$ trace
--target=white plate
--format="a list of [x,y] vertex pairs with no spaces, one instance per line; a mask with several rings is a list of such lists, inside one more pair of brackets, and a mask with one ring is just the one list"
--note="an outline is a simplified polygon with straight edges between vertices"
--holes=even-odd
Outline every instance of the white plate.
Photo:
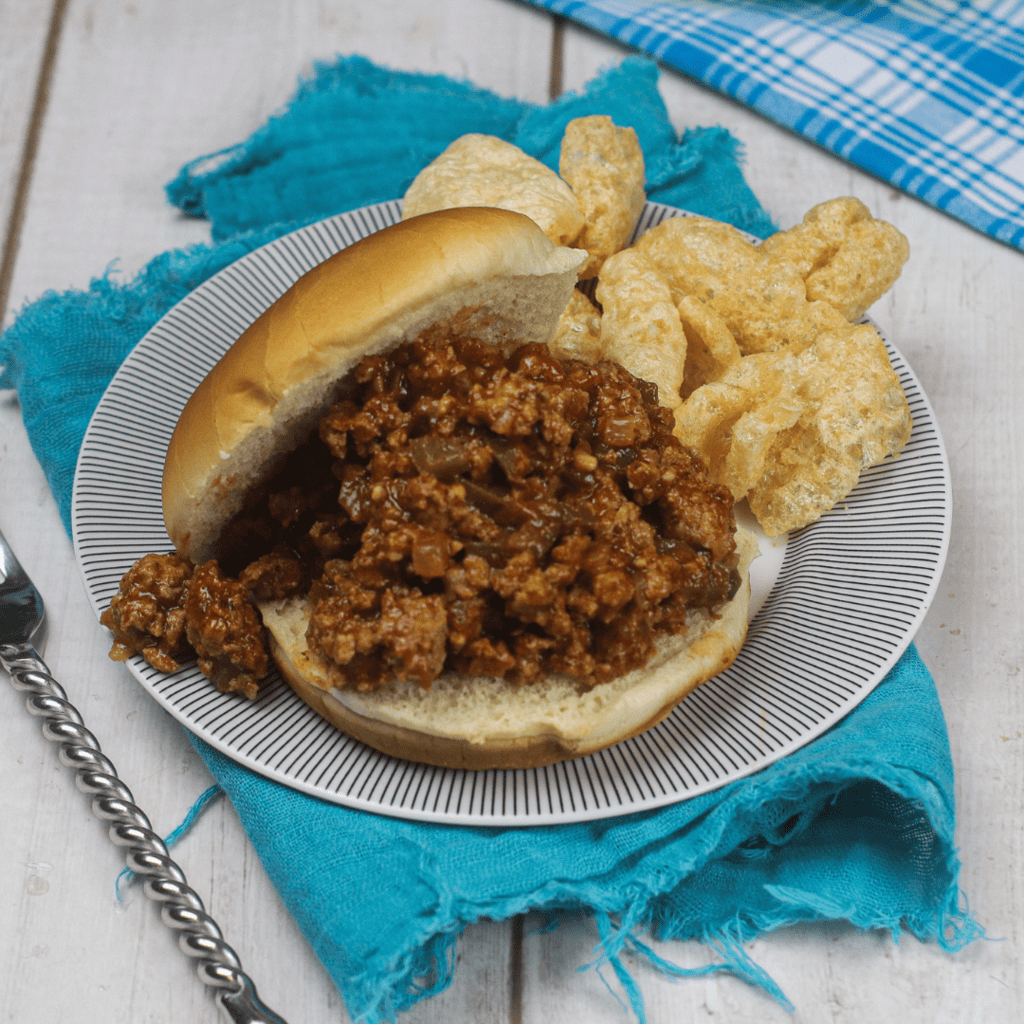
[[[905,361],[887,341],[890,358],[906,392],[915,424],[904,453],[864,473],[854,493],[819,521],[780,544],[761,540],[765,557],[755,562],[755,615],[742,653],[730,670],[696,690],[652,731],[603,752],[538,770],[454,771],[409,763],[377,753],[338,731],[314,713],[275,674],[254,702],[220,693],[192,665],[165,676],[136,656],[127,665],[160,705],[213,747],[265,776],[332,802],[405,818],[480,825],[565,823],[637,812],[689,798],[761,769],[820,735],[855,707],[882,679],[913,638],[937,587],[949,539],[951,499],[947,458],[929,403]],[[299,230],[245,256],[197,288],[153,327],[120,368],[94,414],[79,457],[71,514],[76,554],[96,615],[108,605],[123,573],[142,554],[172,549],[163,524],[160,489],[165,448],[184,403],[214,363],[244,329],[303,273],[348,244],[401,218],[398,201],[350,212]],[[682,211],[648,203],[640,230]]]

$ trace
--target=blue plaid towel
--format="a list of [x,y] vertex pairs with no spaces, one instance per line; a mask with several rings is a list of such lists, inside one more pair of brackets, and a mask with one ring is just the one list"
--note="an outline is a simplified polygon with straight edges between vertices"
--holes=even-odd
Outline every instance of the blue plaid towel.
[[869,172],[1003,242],[1024,249],[1024,1],[966,3],[961,0],[791,0],[782,4],[755,0],[531,0],[537,4],[615,38],[732,97]]

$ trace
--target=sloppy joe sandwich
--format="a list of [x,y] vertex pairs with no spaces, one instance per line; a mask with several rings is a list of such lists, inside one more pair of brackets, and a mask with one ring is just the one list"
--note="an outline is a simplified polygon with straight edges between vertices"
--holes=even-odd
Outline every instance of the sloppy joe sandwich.
[[653,726],[692,689],[732,663],[746,633],[753,538],[736,528],[731,490],[711,480],[702,459],[674,436],[675,418],[652,384],[615,362],[562,359],[549,346],[588,253],[555,245],[527,216],[502,209],[458,208],[406,219],[343,250],[300,279],[240,337],[189,399],[168,448],[163,485],[165,521],[175,552],[146,556],[132,567],[102,620],[114,633],[113,658],[139,654],[164,671],[193,656],[218,687],[254,696],[272,658],[300,697],[342,730],[389,754],[446,767],[533,767],[599,750]]

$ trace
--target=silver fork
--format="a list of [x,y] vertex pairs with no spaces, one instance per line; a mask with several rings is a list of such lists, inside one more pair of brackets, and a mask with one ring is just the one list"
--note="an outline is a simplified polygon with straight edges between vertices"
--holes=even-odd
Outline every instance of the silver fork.
[[200,898],[187,883],[182,869],[168,856],[168,850],[125,785],[57,681],[52,676],[33,645],[44,622],[44,602],[4,537],[0,532],[0,664],[10,675],[15,689],[27,693],[26,704],[29,713],[42,719],[42,730],[45,737],[58,744],[60,762],[76,771],[76,787],[92,797],[92,809],[98,818],[110,822],[108,834],[113,843],[126,849],[126,865],[143,879],[145,895],[160,904],[163,924],[179,932],[179,948],[196,962],[198,977],[215,991],[215,998],[231,1024],[286,1024],[285,1020],[261,1003],[251,979],[243,972],[238,956],[224,940],[218,926],[206,912]]

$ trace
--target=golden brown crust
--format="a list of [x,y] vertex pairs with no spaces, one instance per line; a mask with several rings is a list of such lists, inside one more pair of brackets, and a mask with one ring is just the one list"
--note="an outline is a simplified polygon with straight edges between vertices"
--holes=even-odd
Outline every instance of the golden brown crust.
[[[163,481],[164,514],[168,533],[178,550],[198,562],[210,556],[221,527],[240,507],[247,487],[263,476],[274,457],[306,435],[327,401],[331,387],[363,354],[392,348],[428,327],[462,314],[474,316],[496,344],[522,330],[542,335],[524,340],[546,341],[570,296],[585,252],[555,247],[528,217],[504,209],[462,208],[429,214],[390,226],[346,248],[307,273],[246,330],[196,390],[183,411],[168,448]],[[514,285],[524,277],[530,279],[529,289]]]

